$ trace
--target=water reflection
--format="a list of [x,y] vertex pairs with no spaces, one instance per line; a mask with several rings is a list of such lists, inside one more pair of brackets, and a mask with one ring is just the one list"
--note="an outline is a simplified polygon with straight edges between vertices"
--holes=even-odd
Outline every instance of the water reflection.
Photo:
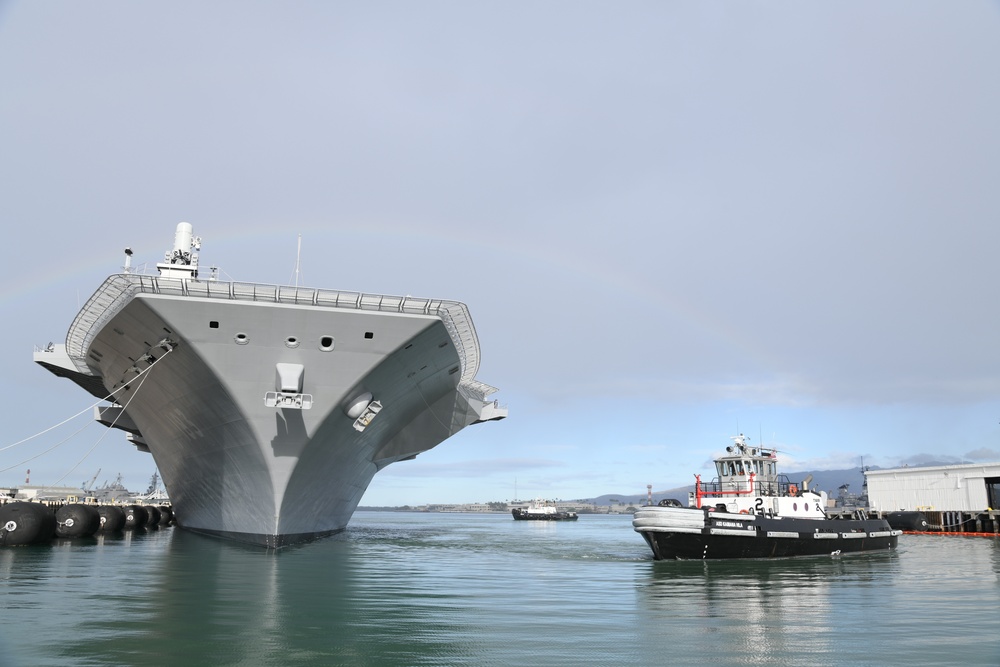
[[[395,535],[336,537],[303,547],[275,552],[178,531],[156,536],[162,543],[157,557],[130,559],[122,544],[87,545],[94,555],[76,560],[92,563],[110,555],[120,568],[107,582],[107,591],[88,594],[78,591],[71,597],[87,600],[88,613],[70,624],[75,626],[57,652],[65,664],[179,664],[192,665],[397,664],[418,661],[430,664],[466,664],[482,632],[472,620],[481,609],[467,581],[443,576],[435,552],[455,546],[439,544],[440,531],[416,531]],[[71,571],[52,572],[44,576],[65,581],[75,576]],[[121,590],[130,581],[139,584],[140,591]],[[78,573],[90,586],[95,583],[91,573]],[[73,545],[61,545],[58,549],[71,550]]]
[[680,624],[685,627],[706,632],[714,637],[709,655],[725,664],[742,665],[775,664],[792,655],[832,655],[838,629],[843,627],[842,608],[834,604],[839,585],[849,579],[854,595],[879,578],[887,586],[894,566],[895,554],[883,553],[840,557],[737,561],[666,561],[649,563],[648,578],[640,586],[641,615]]
[[1000,559],[996,541],[958,541],[948,538],[901,540],[900,552],[776,561],[653,562],[625,520],[585,517],[573,524],[539,526],[498,516],[365,515],[342,536],[277,553],[169,529],[0,551],[0,603],[7,612],[0,630],[0,664],[29,665],[456,665],[511,664],[551,665],[758,664],[1000,664],[994,614]]
[[[175,530],[161,534],[168,542],[156,558],[139,560],[118,559],[122,569],[113,584],[120,585],[130,580],[140,584],[142,603],[131,602],[117,613],[113,601],[122,599],[117,593],[104,596],[103,614],[84,620],[79,635],[91,638],[66,649],[65,658],[88,658],[99,664],[279,664],[274,654],[282,652],[282,625],[290,614],[305,613],[313,600],[327,594],[332,577],[314,580],[310,592],[292,610],[283,605],[279,589],[281,554]],[[121,554],[121,543],[106,549],[111,558]]]

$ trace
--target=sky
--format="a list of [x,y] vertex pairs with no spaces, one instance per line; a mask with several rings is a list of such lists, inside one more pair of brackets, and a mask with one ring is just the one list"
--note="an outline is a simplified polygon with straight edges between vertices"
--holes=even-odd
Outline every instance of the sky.
[[0,2],[0,209],[8,277],[0,288],[0,367],[7,389],[0,410],[0,484],[68,484],[122,479],[130,489],[144,490],[156,465],[115,432],[91,423],[88,414],[49,430],[92,405],[90,395],[32,363],[33,347],[61,341],[79,308],[107,276],[121,270],[126,245],[134,250],[133,264],[153,266],[172,247],[175,224],[187,220],[202,239],[201,264],[218,266],[224,279],[452,299],[468,303],[482,346],[478,379],[498,388],[508,419],[467,428],[432,450],[379,472],[362,505],[482,502],[537,497],[569,499],[670,489],[692,483],[739,431],[781,452],[784,471],[1000,460],[1000,265],[1000,4],[993,2],[518,1],[220,2]]

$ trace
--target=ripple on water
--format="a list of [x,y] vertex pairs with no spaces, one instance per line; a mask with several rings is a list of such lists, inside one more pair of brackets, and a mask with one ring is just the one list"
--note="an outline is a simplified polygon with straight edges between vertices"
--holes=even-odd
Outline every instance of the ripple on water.
[[344,534],[277,553],[168,529],[117,540],[0,550],[0,603],[5,608],[0,664],[63,665],[459,665],[701,664],[711,654],[713,664],[738,665],[814,663],[846,665],[919,664],[1000,665],[994,610],[1000,587],[1000,551],[995,540],[903,536],[898,552],[776,561],[655,562],[626,517],[583,516],[573,523],[516,522],[504,515],[358,513]]

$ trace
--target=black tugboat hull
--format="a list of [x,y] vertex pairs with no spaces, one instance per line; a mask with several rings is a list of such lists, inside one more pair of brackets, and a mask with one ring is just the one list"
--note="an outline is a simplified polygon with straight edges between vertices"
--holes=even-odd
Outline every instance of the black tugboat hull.
[[[769,518],[753,515],[734,515],[681,509],[676,511],[697,513],[687,515],[687,521],[671,521],[670,517],[639,510],[634,521],[635,530],[643,536],[657,560],[678,559],[682,560],[705,559],[759,559],[842,554],[896,549],[900,532],[892,529],[886,521],[877,519],[819,519]],[[705,516],[701,521],[690,521],[698,515]]]
[[726,559],[758,559],[826,555],[896,549],[898,536],[872,537],[845,539],[785,538],[781,539],[756,536],[749,538],[729,536],[684,534],[680,533],[642,533],[657,560]]

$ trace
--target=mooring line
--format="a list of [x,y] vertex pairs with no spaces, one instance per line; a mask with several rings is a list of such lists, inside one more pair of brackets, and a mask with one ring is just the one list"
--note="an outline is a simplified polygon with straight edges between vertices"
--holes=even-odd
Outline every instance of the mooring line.
[[19,467],[54,450],[83,431],[95,422],[87,422],[84,426],[49,448],[22,461],[9,467],[0,469],[0,472],[5,472]]
[[[56,424],[22,440],[0,448],[0,452],[2,452],[35,439],[79,417],[104,402],[109,402],[120,392],[128,388],[129,384],[123,384],[105,397],[91,404],[79,412]],[[5,472],[17,468],[54,450],[79,434],[94,422],[90,421],[79,429],[51,447],[20,462],[5,468],[0,468],[0,472]],[[172,351],[172,347],[140,372],[133,380],[141,379],[136,391],[129,399],[125,406],[132,400],[145,380],[145,376],[155,365]],[[65,474],[59,481],[61,481],[87,457],[100,442],[107,433],[105,432],[84,458]],[[113,423],[117,422],[124,410],[124,408]]]
[[82,463],[83,463],[103,440],[107,434],[111,432],[117,422],[126,411],[131,402],[139,392],[146,379],[147,372],[154,366],[156,361],[143,371],[140,382],[126,403],[118,413],[111,424],[77,463],[68,470],[64,475],[54,482],[51,486],[57,486],[61,482]]

